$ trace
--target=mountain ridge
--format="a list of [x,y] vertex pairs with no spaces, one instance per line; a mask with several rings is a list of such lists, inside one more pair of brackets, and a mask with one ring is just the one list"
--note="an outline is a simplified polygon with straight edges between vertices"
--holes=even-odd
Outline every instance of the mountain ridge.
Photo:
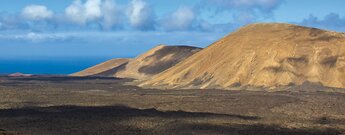
[[140,55],[135,58],[129,59],[113,59],[97,65],[76,73],[71,76],[90,76],[109,77],[124,78],[137,79],[141,80],[142,79],[146,79],[167,69],[188,57],[193,54],[201,50],[201,48],[197,47],[182,45],[173,46],[169,46],[161,44],[144,53]]
[[165,71],[152,77],[152,79],[141,82],[138,86],[147,87],[182,88],[219,88],[224,89],[236,87],[248,87],[246,86],[273,88],[283,86],[296,85],[300,85],[308,81],[314,83],[319,83],[326,87],[345,88],[345,34],[336,32],[301,26],[291,24],[275,23],[257,23],[248,25],[222,38],[201,51],[191,56],[185,60]]

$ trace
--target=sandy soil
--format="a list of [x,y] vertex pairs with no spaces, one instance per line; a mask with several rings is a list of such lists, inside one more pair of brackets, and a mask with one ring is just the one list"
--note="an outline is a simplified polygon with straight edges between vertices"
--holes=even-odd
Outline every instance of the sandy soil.
[[121,80],[106,78],[49,77],[32,77],[28,78],[18,77],[0,77],[0,135],[13,134],[51,135],[108,134],[194,134],[198,135],[223,134],[246,135],[286,135],[290,134],[307,135],[329,135],[345,134],[345,94],[334,92],[322,92],[322,89],[315,90],[295,91],[291,89],[287,91],[273,92],[255,91],[194,90],[163,90],[141,89],[137,87],[123,85],[129,80]]

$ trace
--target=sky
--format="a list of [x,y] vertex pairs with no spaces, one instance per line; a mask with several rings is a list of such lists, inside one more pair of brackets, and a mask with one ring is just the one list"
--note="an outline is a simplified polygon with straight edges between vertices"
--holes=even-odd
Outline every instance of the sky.
[[74,57],[85,57],[89,58],[102,57],[134,57],[160,44],[173,45],[191,45],[201,47],[206,47],[222,37],[245,25],[252,23],[267,22],[272,22],[291,23],[301,25],[336,31],[345,32],[345,0],[310,0],[2,0],[0,7],[0,59],[31,59],[35,58],[50,59]]

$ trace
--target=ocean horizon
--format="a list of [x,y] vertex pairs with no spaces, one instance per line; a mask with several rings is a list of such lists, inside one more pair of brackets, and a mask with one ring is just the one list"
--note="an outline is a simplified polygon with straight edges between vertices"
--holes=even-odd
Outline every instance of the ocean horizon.
[[111,59],[115,57],[55,57],[53,58],[21,58],[1,59],[0,57],[0,73],[1,75],[5,75],[19,72],[20,73],[30,74],[45,75],[66,75],[77,72],[95,65],[100,63]]

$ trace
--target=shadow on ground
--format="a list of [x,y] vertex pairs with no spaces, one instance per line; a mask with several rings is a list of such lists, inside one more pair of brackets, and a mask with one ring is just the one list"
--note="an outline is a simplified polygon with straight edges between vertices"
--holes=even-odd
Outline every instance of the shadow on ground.
[[[261,117],[251,116],[220,114],[197,112],[171,111],[161,111],[154,109],[139,109],[122,106],[90,107],[70,106],[57,106],[55,107],[41,107],[14,109],[0,110],[0,129],[5,129],[14,133],[34,134],[38,135],[61,134],[71,134],[75,135],[82,134],[140,134],[212,134],[256,135],[314,135],[333,135],[340,134],[340,132],[334,129],[290,129],[272,125],[251,125],[224,123],[222,124],[211,124],[209,120],[229,119],[253,121],[261,120]],[[0,135],[1,135],[2,131],[5,135],[5,130],[0,130]]]

